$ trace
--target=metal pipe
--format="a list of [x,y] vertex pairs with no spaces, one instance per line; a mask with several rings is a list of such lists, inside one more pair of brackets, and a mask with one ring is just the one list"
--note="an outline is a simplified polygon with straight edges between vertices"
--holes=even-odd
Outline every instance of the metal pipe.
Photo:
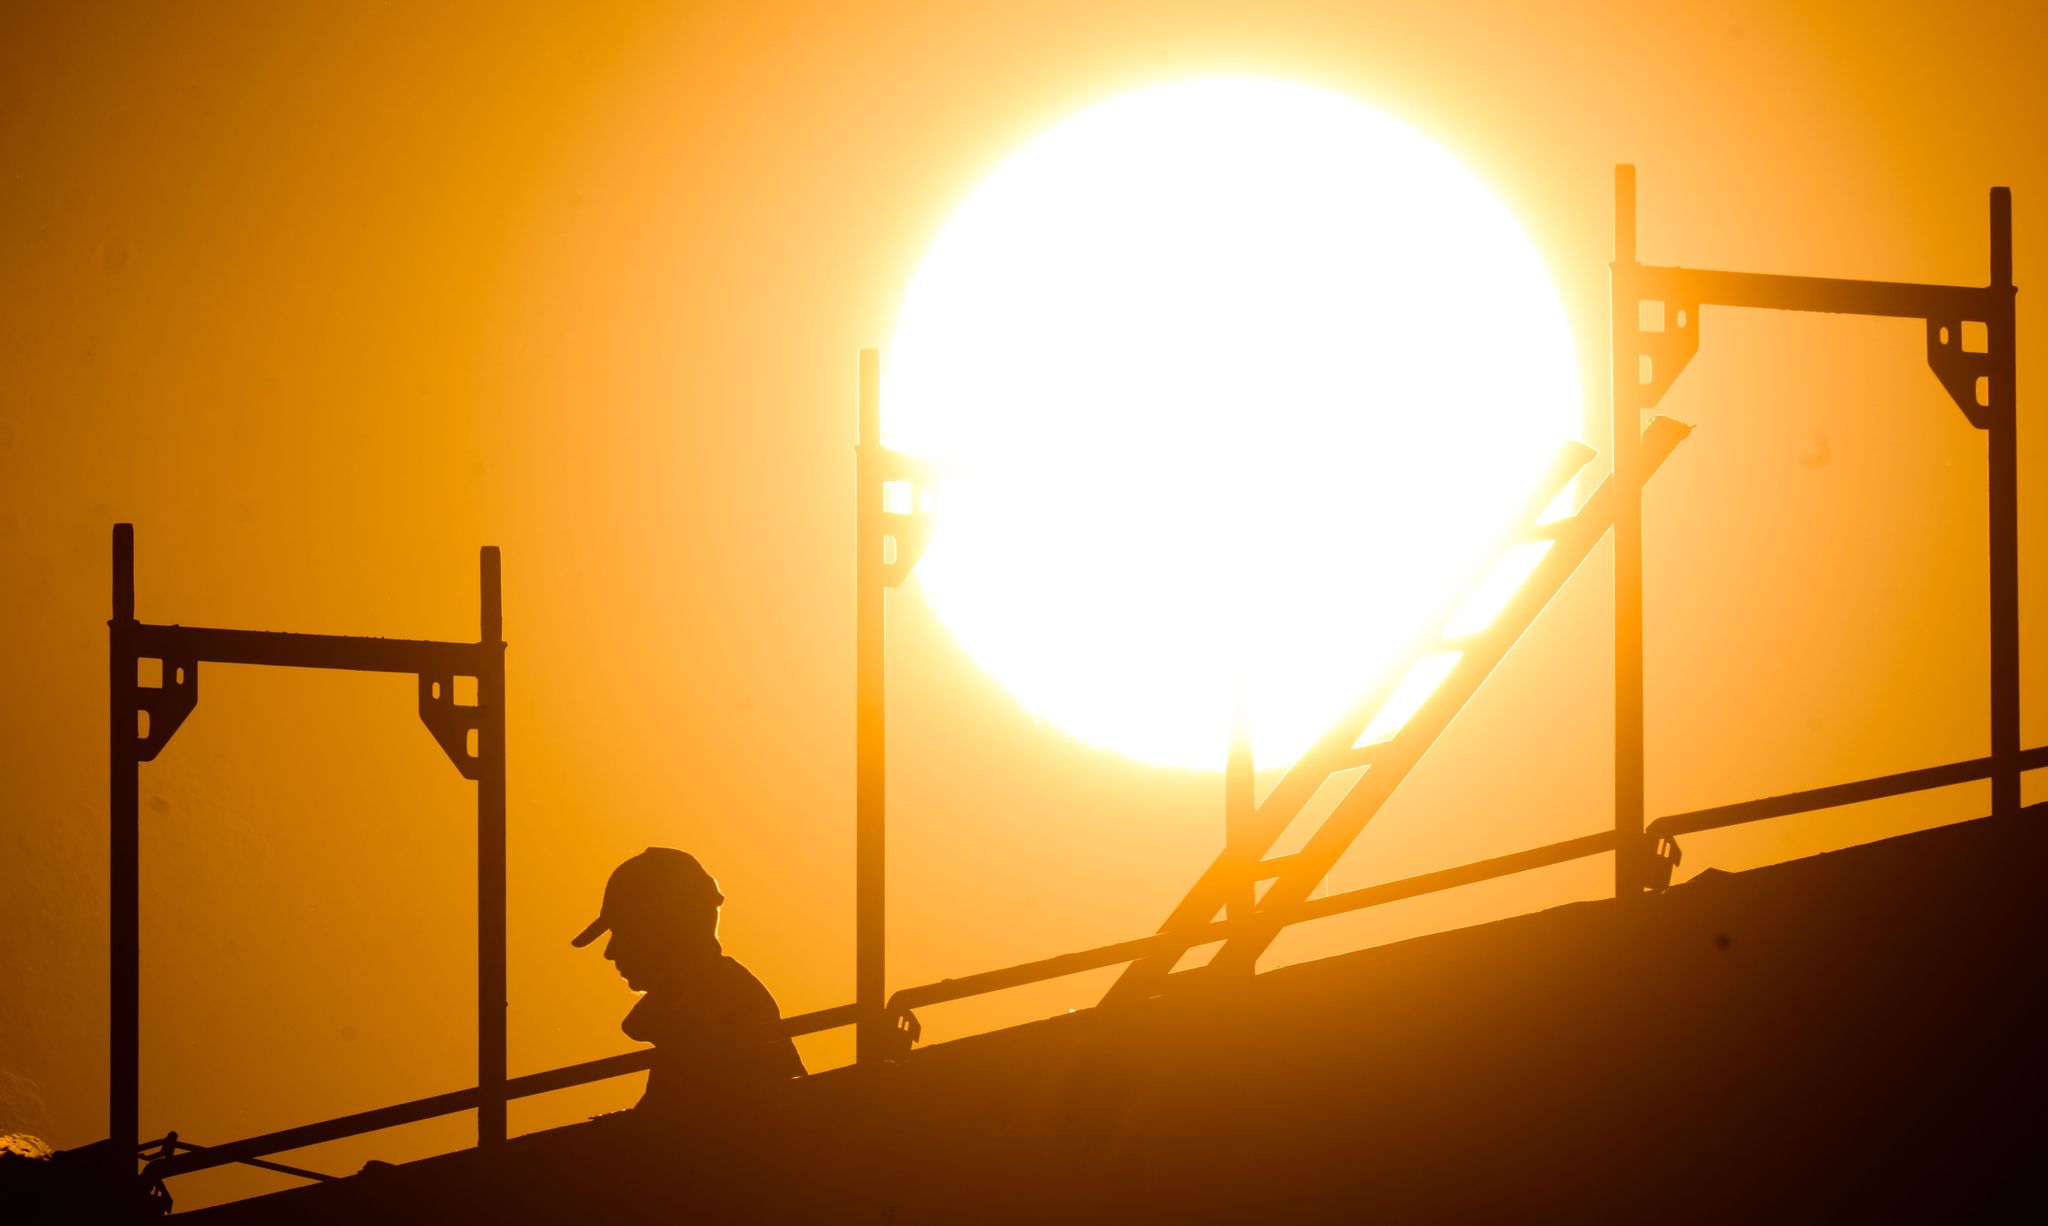
[[1642,602],[1643,498],[1639,473],[1640,301],[1655,294],[1640,286],[1636,246],[1636,190],[1634,165],[1615,167],[1615,249],[1611,272],[1611,388],[1610,455],[1617,501],[1614,513],[1614,782],[1615,896],[1627,897],[1641,891],[1647,879],[1639,862],[1644,824],[1644,706]]
[[478,699],[477,754],[477,1048],[479,1097],[476,1122],[480,1149],[501,1145],[508,1135],[506,1096],[507,1050],[507,900],[505,691],[500,552],[494,545],[480,551],[480,634],[477,669]]
[[146,1177],[165,1178],[244,1161],[248,1158],[286,1152],[350,1136],[416,1122],[473,1108],[478,1103],[478,1090],[469,1088],[308,1124],[153,1161],[144,1169]]
[[421,640],[241,630],[171,625],[134,624],[134,654],[146,658],[181,654],[205,662],[413,674],[449,671],[465,675],[480,675],[491,654],[489,645]]
[[[1640,300],[1825,313],[1908,318],[1982,318],[1988,291],[1978,287],[1891,282],[1635,265],[1632,243],[1627,260],[1632,266],[1632,280]],[[1617,231],[1617,261],[1621,260],[1619,227]]]
[[1338,893],[1253,916],[1209,923],[1196,929],[1167,932],[899,991],[890,1001],[891,1008],[916,1008],[1007,989],[1261,932],[1267,929],[1326,917],[1611,851],[1614,836],[1603,832],[1381,884]]
[[884,1058],[889,1046],[888,1022],[884,1013],[886,984],[884,633],[884,469],[879,427],[879,355],[875,349],[861,350],[859,362],[859,413],[856,455],[856,969],[856,1005],[861,1011],[856,1031],[856,1061],[867,1062]]
[[138,657],[134,601],[134,541],[132,524],[121,523],[114,526],[112,546],[112,606],[109,623],[108,722],[109,800],[109,1032],[108,1133],[119,1176],[126,1179],[134,1174],[133,1154],[139,1141],[139,770],[137,713]]
[[[255,1157],[245,1157],[238,1160],[240,1164],[293,1176],[315,1182],[333,1182],[342,1177]],[[205,1152],[208,1147],[177,1139],[175,1132],[162,1143],[170,1153],[185,1152]]]
[[1989,369],[1987,380],[1987,443],[1990,711],[1993,813],[2004,817],[2018,813],[2020,806],[2020,665],[2018,453],[2016,381],[2016,293],[2012,284],[2011,199],[2009,188],[1997,187],[1990,192],[1990,276],[1985,315]]
[[[1875,778],[1673,814],[1655,820],[1646,831],[1649,838],[1673,838],[1692,833],[1966,783],[1993,777],[1999,761],[1993,756],[1973,760],[1901,772]],[[2029,770],[2048,767],[2048,744],[2017,754],[2018,769]]]
[[[477,1088],[469,1088],[281,1130],[151,1162],[146,1173],[159,1179],[241,1162],[254,1157],[299,1149],[347,1137],[412,1123],[474,1108],[480,1099]],[[642,1071],[651,1067],[654,1050],[642,1049],[507,1080],[507,1097],[520,1098]],[[778,1023],[783,1033],[793,1037],[852,1024],[857,1016],[855,1006],[843,1005],[787,1018]]]

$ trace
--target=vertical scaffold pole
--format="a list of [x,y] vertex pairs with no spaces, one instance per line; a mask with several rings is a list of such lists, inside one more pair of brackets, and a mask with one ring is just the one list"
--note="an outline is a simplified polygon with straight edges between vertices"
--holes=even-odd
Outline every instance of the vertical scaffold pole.
[[480,553],[480,661],[478,665],[477,785],[478,1087],[477,1130],[480,1149],[500,1144],[507,1138],[507,1062],[506,807],[505,686],[500,553],[496,546],[485,546]]
[[1997,187],[1990,192],[1990,289],[1986,340],[1991,359],[1987,381],[1989,544],[1990,716],[1992,769],[1992,813],[2010,818],[2020,811],[2021,785],[2017,404],[2016,391],[2016,297],[2013,285],[2011,196],[2009,188]]
[[139,1111],[139,849],[138,804],[139,764],[136,690],[138,663],[135,652],[134,545],[132,524],[121,523],[114,526],[112,549],[112,605],[109,626],[109,1044],[108,1123],[112,1163],[118,1176],[132,1177],[140,1138]]
[[1642,489],[1638,474],[1640,310],[1637,276],[1635,167],[1624,164],[1615,168],[1615,247],[1611,273],[1611,462],[1618,496],[1614,522],[1614,767],[1615,885],[1617,898],[1638,893],[1644,882],[1641,864],[1644,823],[1644,713],[1642,595]]
[[879,353],[869,348],[860,352],[858,442],[856,450],[856,630],[857,636],[856,755],[856,1061],[880,1060],[886,1052],[885,1016],[885,808],[883,479],[879,427]]

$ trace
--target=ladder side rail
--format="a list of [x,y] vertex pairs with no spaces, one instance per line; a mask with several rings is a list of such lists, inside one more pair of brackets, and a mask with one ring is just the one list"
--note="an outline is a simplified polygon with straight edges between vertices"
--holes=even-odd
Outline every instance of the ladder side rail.
[[[1278,836],[1329,775],[1356,765],[1352,744],[1385,703],[1415,661],[1427,653],[1419,648],[1434,636],[1427,629],[1395,658],[1347,710],[1329,725],[1313,746],[1291,765],[1269,795],[1257,807],[1261,821],[1250,828],[1258,833],[1273,825],[1270,841]],[[1480,554],[1481,561],[1469,569],[1424,626],[1441,626],[1458,614],[1509,548],[1555,528],[1529,528],[1596,454],[1576,441],[1562,445],[1542,478],[1508,521],[1517,526],[1498,535]]]
[[[1446,648],[1462,652],[1455,665],[1413,715],[1381,748],[1368,771],[1311,836],[1300,853],[1284,863],[1260,903],[1261,912],[1271,911],[1276,919],[1307,900],[1368,823],[1433,746],[1606,534],[1624,489],[1610,475],[1567,530],[1557,534],[1552,548],[1487,628]],[[1642,480],[1648,481],[1690,429],[1672,419],[1660,416],[1644,433],[1640,453]],[[1227,943],[1209,964],[1222,970],[1253,965],[1284,925],[1270,921]]]
[[[1588,498],[1587,505],[1562,522],[1506,532],[1437,614],[1435,630],[1416,638],[1373,685],[1293,766],[1254,816],[1253,837],[1240,849],[1227,849],[1207,869],[1158,931],[1193,931],[1212,921],[1234,887],[1251,886],[1268,875],[1256,871],[1270,863],[1263,858],[1329,776],[1369,762],[1370,755],[1353,746],[1416,662],[1440,649],[1443,626],[1452,620],[1516,542],[1541,538],[1553,541],[1570,533],[1588,513],[1603,516]],[[1103,997],[1105,1002],[1144,996],[1158,988],[1189,947],[1186,943],[1131,963]],[[1582,444],[1567,444],[1524,510],[1523,523],[1535,522],[1594,453]]]
[[[1349,709],[1329,726],[1314,745],[1290,766],[1280,781],[1243,824],[1237,840],[1227,844],[1161,926],[1160,932],[1193,929],[1210,922],[1233,894],[1255,884],[1254,870],[1329,776],[1360,764],[1353,743],[1392,695],[1415,661],[1427,654],[1416,645],[1432,642],[1435,635],[1426,633],[1390,663]],[[1521,525],[1533,524],[1595,454],[1581,443],[1569,442],[1562,446],[1511,522]],[[1458,613],[1511,545],[1559,530],[1560,525],[1548,525],[1538,531],[1525,527],[1504,533],[1481,555],[1485,560],[1464,577],[1427,625],[1442,626]],[[1171,972],[1170,964],[1164,967],[1134,967],[1124,978],[1134,981]],[[1110,992],[1111,997],[1130,992],[1122,979]]]

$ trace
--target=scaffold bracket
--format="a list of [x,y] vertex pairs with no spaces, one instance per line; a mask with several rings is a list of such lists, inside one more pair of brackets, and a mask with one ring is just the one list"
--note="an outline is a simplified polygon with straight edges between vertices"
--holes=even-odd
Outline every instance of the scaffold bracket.
[[1659,892],[1669,888],[1672,883],[1674,871],[1682,863],[1683,853],[1675,839],[1668,836],[1650,836],[1651,854],[1648,861],[1650,876],[1648,884],[1652,891]]
[[160,658],[161,684],[154,686],[137,684],[135,706],[141,717],[137,721],[136,760],[146,762],[155,759],[197,705],[197,659],[188,656]]
[[882,501],[881,531],[884,551],[880,577],[884,588],[898,587],[905,581],[920,558],[929,539],[932,476],[926,466],[894,450],[875,445],[874,479],[880,488],[867,496],[879,496]]
[[[1646,299],[1638,302],[1638,408],[1647,409],[1656,407],[1696,353],[1699,342],[1699,306],[1696,300],[1664,300]],[[1639,318],[1645,308],[1650,308],[1652,326],[1645,326]]]
[[[1949,396],[1976,429],[1991,428],[1989,381],[1993,371],[1994,360],[1986,322],[1941,316],[1929,316],[1926,321],[1927,363]],[[1965,329],[1972,326],[1986,336],[1984,349],[1972,350],[1965,345]]]
[[420,718],[464,779],[477,780],[480,776],[482,762],[476,747],[481,724],[481,708],[477,705],[466,705],[455,702],[454,675],[450,673],[431,673],[422,671],[418,676]]

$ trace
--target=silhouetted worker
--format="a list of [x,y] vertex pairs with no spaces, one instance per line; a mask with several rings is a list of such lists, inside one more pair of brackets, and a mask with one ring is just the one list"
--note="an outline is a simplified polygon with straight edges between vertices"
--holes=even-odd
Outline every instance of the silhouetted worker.
[[780,1017],[777,1003],[758,979],[723,951],[716,936],[722,898],[715,881],[692,856],[674,848],[650,848],[622,863],[609,877],[598,918],[571,941],[578,948],[611,931],[604,953],[632,989],[645,993],[620,1024],[630,1038],[655,1044],[656,1051],[640,1110],[667,1114],[713,1110],[760,1096],[770,1085],[806,1074],[792,1041],[775,1026]]

